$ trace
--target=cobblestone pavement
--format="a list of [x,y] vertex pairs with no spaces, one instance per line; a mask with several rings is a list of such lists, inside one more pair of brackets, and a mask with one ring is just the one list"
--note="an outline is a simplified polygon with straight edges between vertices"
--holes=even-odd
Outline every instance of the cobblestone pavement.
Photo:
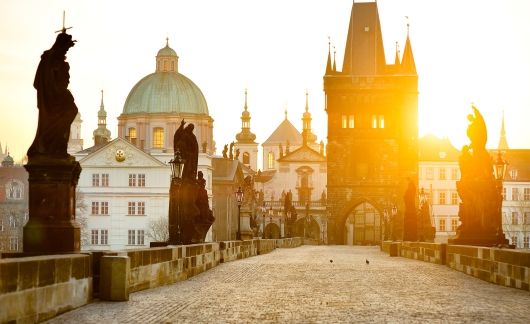
[[[379,251],[378,247],[321,246],[303,246],[295,249],[278,249],[268,254],[223,264],[188,280],[171,285],[131,294],[129,302],[96,302],[53,319],[52,323],[74,322],[107,323],[129,322],[144,323],[176,322],[181,323],[273,323],[279,322],[298,323],[344,323],[359,322],[448,323],[459,322],[474,323],[478,322],[497,323],[530,323],[530,292],[494,285],[442,266],[404,258],[392,258]],[[365,264],[365,259],[370,261],[369,265]]]

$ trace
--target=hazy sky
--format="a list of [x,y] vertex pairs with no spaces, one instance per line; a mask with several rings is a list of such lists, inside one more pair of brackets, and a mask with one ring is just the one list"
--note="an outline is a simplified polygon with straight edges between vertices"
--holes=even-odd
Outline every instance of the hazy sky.
[[[114,138],[117,134],[117,118],[132,87],[143,77],[155,71],[155,55],[165,44],[166,37],[179,56],[179,71],[194,81],[204,93],[214,122],[214,137],[219,153],[223,145],[233,140],[240,127],[240,115],[243,107],[244,89],[248,87],[248,103],[252,118],[251,127],[259,142],[263,142],[283,119],[286,105],[290,121],[300,130],[307,88],[314,130],[320,140],[326,137],[326,114],[324,110],[323,76],[328,48],[328,35],[337,51],[337,68],[341,69],[352,0],[298,0],[106,1],[87,1],[1,0],[0,5],[0,144],[8,146],[16,161],[22,157],[33,140],[37,123],[36,92],[32,86],[35,71],[43,51],[50,48],[62,23],[62,12],[66,9],[66,25],[74,27],[69,31],[78,42],[67,54],[71,69],[70,87],[82,116],[85,147],[93,146],[92,133],[97,126],[97,113],[100,102],[100,90],[104,89],[109,128]],[[485,0],[379,0],[378,4],[387,59],[393,61],[396,40],[403,47],[406,36],[406,15],[410,20],[410,34],[419,77],[420,136],[429,133],[449,137],[457,148],[465,143],[466,115],[471,112],[470,103],[474,102],[484,115],[489,129],[489,147],[497,147],[502,110],[505,111],[508,142],[512,148],[530,147],[530,1],[522,0],[489,1]]]

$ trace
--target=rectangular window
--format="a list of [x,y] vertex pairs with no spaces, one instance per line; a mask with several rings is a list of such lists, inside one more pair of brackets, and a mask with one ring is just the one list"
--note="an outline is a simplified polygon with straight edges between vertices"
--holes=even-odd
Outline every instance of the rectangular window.
[[512,200],[515,201],[519,200],[519,193],[518,188],[512,188]]
[[138,230],[137,233],[137,245],[144,245],[144,230]]
[[342,115],[342,128],[347,128],[348,126],[348,119],[347,115]]
[[136,185],[136,174],[129,174],[129,187],[135,187]]
[[444,232],[442,231],[446,231],[446,220],[442,218],[440,219],[439,220],[439,231]]
[[153,130],[153,147],[156,148],[163,148],[164,146],[164,129],[160,127],[155,127]]
[[439,180],[446,180],[446,169],[444,168],[440,168],[439,171]]
[[512,212],[512,225],[518,225],[518,213],[516,212]]
[[145,174],[138,174],[138,187],[145,187]]
[[452,232],[456,232],[458,225],[458,219],[453,218],[452,220],[451,218],[451,230]]
[[451,205],[458,205],[458,193],[456,192],[452,192],[451,195]]
[[135,215],[136,213],[136,202],[128,202],[128,215]]
[[96,230],[92,229],[94,230],[91,230],[91,244],[93,245],[97,245],[98,243],[98,232],[97,228]]
[[529,201],[530,199],[530,188],[524,188],[524,199],[525,201]]
[[439,204],[441,205],[445,205],[446,203],[446,193],[444,192],[439,192]]
[[135,241],[136,235],[135,230],[128,230],[128,245],[135,245]]
[[10,250],[14,251],[18,251],[18,237],[10,237]]
[[138,202],[138,206],[137,213],[139,215],[145,215],[145,202]]
[[385,128],[385,120],[383,115],[379,115],[378,118],[378,127],[382,129]]
[[100,182],[99,180],[100,178],[99,174],[92,174],[92,186],[94,187],[98,187]]
[[349,115],[348,123],[348,127],[351,128],[355,128],[355,122],[354,115]]
[[525,235],[524,240],[523,248],[530,248],[530,236],[526,236]]
[[515,247],[518,247],[518,241],[517,236],[512,236],[511,240],[511,244],[515,245]]
[[426,167],[426,179],[429,180],[433,180],[433,177],[434,171],[432,167],[428,167],[427,169]]
[[502,200],[506,200],[506,187],[503,187],[502,190]]
[[94,215],[98,215],[99,213],[99,202],[92,202],[91,205],[91,214]]
[[375,128],[373,129],[377,128],[378,124],[377,116],[376,115],[372,115],[372,128]]
[[101,186],[104,187],[108,187],[109,185],[109,174],[101,174]]
[[16,220],[15,216],[10,216],[9,219],[9,227],[13,229],[17,228],[16,227]]
[[530,212],[524,212],[524,214],[523,221],[525,225],[529,225],[530,223]]
[[100,211],[102,215],[107,215],[109,214],[108,203],[109,202],[101,202],[101,207]]
[[100,241],[102,245],[107,245],[108,243],[108,230],[106,229],[102,229],[101,231],[100,229],[101,237]]
[[451,179],[453,180],[457,180],[458,176],[458,169],[456,168],[452,168],[451,171]]

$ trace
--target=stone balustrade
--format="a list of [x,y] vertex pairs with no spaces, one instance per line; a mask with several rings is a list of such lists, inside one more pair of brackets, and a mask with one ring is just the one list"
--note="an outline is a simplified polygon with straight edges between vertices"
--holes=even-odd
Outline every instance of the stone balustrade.
[[397,255],[404,257],[448,266],[453,269],[492,283],[525,290],[530,290],[530,251],[473,246],[456,245],[432,243],[420,242],[396,242],[384,241],[381,245],[381,250],[392,256],[393,252],[392,249],[397,249]]
[[86,254],[66,254],[64,255],[55,255],[7,258],[0,259],[0,323],[13,322],[39,322],[53,317],[59,314],[84,305],[90,302],[92,298],[92,263],[91,256]]

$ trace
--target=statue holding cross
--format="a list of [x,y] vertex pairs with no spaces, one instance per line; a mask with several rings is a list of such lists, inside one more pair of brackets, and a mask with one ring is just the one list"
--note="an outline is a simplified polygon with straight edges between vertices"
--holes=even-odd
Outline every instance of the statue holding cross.
[[63,26],[58,35],[55,42],[51,48],[43,53],[35,76],[34,87],[37,91],[37,106],[39,110],[38,125],[35,138],[27,153],[29,161],[36,158],[68,159],[67,149],[67,145],[70,133],[70,126],[78,112],[73,96],[68,89],[69,79],[69,64],[65,61],[67,52],[69,48],[74,46],[76,40],[72,40],[72,36],[66,33],[67,28],[64,25],[64,11],[63,14]]

